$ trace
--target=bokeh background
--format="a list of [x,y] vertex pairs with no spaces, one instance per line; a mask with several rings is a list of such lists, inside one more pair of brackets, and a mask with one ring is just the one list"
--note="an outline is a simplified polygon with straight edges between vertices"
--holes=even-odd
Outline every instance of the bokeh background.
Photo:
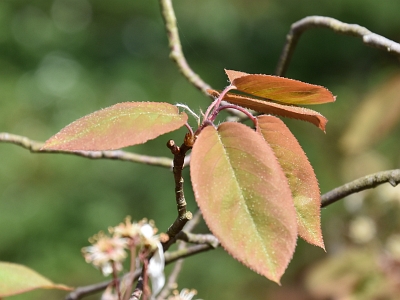
[[[0,132],[8,132],[43,141],[74,120],[93,111],[124,101],[161,101],[186,104],[196,111],[204,110],[210,101],[186,81],[168,56],[169,51],[158,1],[132,0],[107,1],[103,0],[2,0],[0,4]],[[24,264],[57,282],[78,287],[103,280],[99,272],[84,262],[79,249],[88,245],[87,237],[120,223],[127,214],[138,220],[145,217],[154,219],[160,231],[166,230],[176,217],[173,180],[171,170],[125,162],[89,159],[59,154],[32,154],[18,146],[1,143],[0,150],[0,260]],[[375,190],[354,195],[321,211],[327,252],[300,241],[280,287],[244,267],[220,249],[188,258],[179,279],[179,288],[196,288],[200,299],[334,299],[346,299],[398,299],[393,292],[399,287],[400,235],[400,190],[387,184]],[[364,46],[359,39],[338,35],[326,29],[315,29],[303,34],[286,76],[327,87],[338,97],[336,103],[314,107],[329,119],[326,134],[309,124],[299,121],[285,120],[307,153],[317,175],[322,193],[351,180],[373,172],[400,167],[400,60],[382,51]],[[174,0],[184,53],[193,69],[214,88],[223,88],[227,83],[223,68],[253,73],[273,74],[289,28],[293,22],[310,15],[330,16],[349,23],[356,23],[396,41],[400,41],[400,1],[340,0],[335,1],[287,0],[252,1],[248,0]],[[148,155],[171,156],[165,144],[170,137],[180,143],[185,131],[181,130],[143,145],[132,147],[125,150]],[[15,296],[10,299],[64,299],[65,292],[36,291],[27,295]],[[187,170],[185,170],[187,200],[192,211],[196,209]],[[207,232],[205,225],[201,224],[196,231]],[[100,299],[99,294],[86,299]]]

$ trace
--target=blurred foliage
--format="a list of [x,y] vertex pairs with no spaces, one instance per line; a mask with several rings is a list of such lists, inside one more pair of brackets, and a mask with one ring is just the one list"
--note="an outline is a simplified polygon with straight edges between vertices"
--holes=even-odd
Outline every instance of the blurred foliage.
[[[186,103],[195,110],[204,109],[210,101],[188,84],[168,57],[169,50],[157,1],[19,0],[0,1],[0,130],[43,141],[72,121],[95,110],[123,101],[159,101]],[[145,217],[155,220],[161,231],[166,230],[176,217],[172,172],[160,168],[114,161],[93,161],[73,156],[32,154],[14,145],[0,144],[0,151],[0,260],[25,264],[56,282],[76,286],[93,283],[103,279],[98,272],[84,262],[79,250],[88,244],[87,238],[97,232],[119,223],[127,214],[138,220]],[[250,73],[272,74],[290,26],[294,22],[308,15],[325,15],[350,23],[356,23],[393,40],[400,41],[400,1],[342,0],[337,1],[285,0],[252,1],[246,0],[226,0],[174,1],[184,51],[193,69],[215,88],[222,88],[227,82],[222,68],[235,69]],[[288,72],[288,77],[328,87],[338,97],[336,103],[317,107],[329,120],[326,136],[311,125],[299,121],[285,120],[299,140],[313,165],[323,192],[370,172],[400,167],[400,126],[393,120],[385,138],[349,155],[342,151],[339,142],[363,101],[373,91],[399,72],[399,60],[389,54],[364,46],[361,41],[347,36],[339,36],[326,29],[317,29],[305,33],[299,43]],[[283,280],[281,288],[248,270],[219,249],[187,259],[179,280],[180,287],[197,288],[202,299],[299,299],[299,290],[307,295],[301,284],[304,272],[319,259],[324,259],[354,243],[349,232],[350,225],[361,211],[375,224],[380,223],[371,239],[363,242],[367,246],[375,240],[380,240],[379,247],[397,247],[393,235],[400,225],[392,221],[399,211],[399,200],[393,201],[389,219],[379,218],[374,214],[382,209],[382,200],[389,196],[379,193],[373,197],[381,200],[376,202],[355,196],[323,210],[322,217],[327,253],[301,242]],[[127,150],[151,155],[171,156],[164,143],[170,138],[182,142],[184,129],[143,145],[134,147]],[[17,296],[12,299],[63,299],[63,292],[37,291],[27,296]],[[188,176],[186,192],[190,210],[196,210]],[[381,119],[372,119],[379,128]],[[198,230],[206,231],[204,224]]]

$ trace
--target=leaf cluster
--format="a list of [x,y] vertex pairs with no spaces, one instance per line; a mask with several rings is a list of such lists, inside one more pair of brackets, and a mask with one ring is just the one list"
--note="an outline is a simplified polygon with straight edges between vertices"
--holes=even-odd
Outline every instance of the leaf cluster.
[[[142,143],[185,125],[189,131],[185,138],[185,147],[193,147],[191,163],[191,178],[196,200],[210,229],[218,238],[225,249],[233,256],[250,268],[278,283],[293,254],[298,234],[308,242],[324,248],[320,224],[320,195],[317,180],[311,166],[296,139],[280,119],[270,115],[254,116],[243,107],[250,108],[260,113],[270,113],[307,121],[325,130],[326,119],[315,111],[297,106],[307,104],[319,104],[336,100],[329,91],[322,87],[276,76],[250,74],[227,70],[227,74],[231,84],[221,93],[210,89],[209,94],[218,96],[203,115],[203,120],[195,132],[187,123],[187,115],[169,103],[138,102],[117,104],[84,117],[70,124],[46,142],[42,150],[80,151],[97,151],[115,149]],[[228,108],[242,111],[254,122],[255,130],[236,122],[225,122],[217,126],[213,123],[220,112]],[[239,95],[228,92],[234,89],[245,94]],[[233,104],[223,104],[223,100]]]

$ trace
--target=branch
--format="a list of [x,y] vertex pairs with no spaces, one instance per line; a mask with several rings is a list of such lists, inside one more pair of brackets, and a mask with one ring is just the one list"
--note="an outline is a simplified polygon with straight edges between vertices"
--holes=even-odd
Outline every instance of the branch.
[[180,71],[188,80],[192,84],[198,89],[202,91],[205,95],[209,97],[209,95],[206,91],[211,87],[206,83],[191,69],[184,56],[182,49],[177,26],[177,22],[171,0],[160,0],[161,11],[164,21],[166,29],[169,42],[169,46],[171,50],[170,54],[170,58],[176,63]]
[[[170,48],[170,57],[176,64],[179,70],[190,83],[194,85],[197,89],[201,90],[207,97],[211,97],[206,91],[212,88],[206,82],[202,80],[200,76],[193,71],[190,67],[183,53],[178,31],[176,18],[174,10],[172,4],[172,0],[160,0],[160,5],[161,11],[164,21]],[[244,117],[242,113],[232,109],[226,109],[232,116],[232,121],[238,121]]]
[[286,72],[295,48],[302,33],[311,28],[327,28],[332,30],[337,33],[362,38],[364,44],[383,50],[396,55],[400,57],[400,44],[372,32],[366,28],[355,24],[349,24],[341,22],[333,18],[318,16],[309,16],[298,21],[292,24],[291,28],[286,38],[286,43],[280,57],[276,71],[276,75],[283,76]]
[[3,132],[4,133],[0,133],[0,142],[9,143],[17,145],[29,150],[33,153],[60,153],[74,155],[84,157],[91,159],[109,159],[116,160],[133,162],[151,165],[164,167],[169,168],[172,166],[172,161],[170,158],[162,157],[156,157],[141,155],[120,150],[110,151],[74,151],[74,152],[55,150],[40,150],[44,143],[32,140],[31,140],[26,137],[21,136]]
[[[167,146],[171,151],[174,155],[173,164],[173,172],[174,176],[175,186],[176,203],[178,212],[178,216],[174,223],[168,228],[167,233],[170,241],[182,230],[185,225],[192,217],[192,213],[186,210],[186,205],[187,205],[184,194],[183,185],[184,181],[182,175],[182,169],[184,168],[186,152],[190,150],[192,146],[187,146],[184,142],[180,147],[176,146],[175,142],[172,140],[168,140]],[[163,243],[163,248],[165,252],[172,243],[167,242]]]
[[359,192],[368,189],[377,187],[377,186],[387,182],[394,186],[400,183],[400,169],[391,170],[375,173],[358,179],[339,187],[332,190],[328,192],[321,196],[321,207],[325,207],[351,194]]

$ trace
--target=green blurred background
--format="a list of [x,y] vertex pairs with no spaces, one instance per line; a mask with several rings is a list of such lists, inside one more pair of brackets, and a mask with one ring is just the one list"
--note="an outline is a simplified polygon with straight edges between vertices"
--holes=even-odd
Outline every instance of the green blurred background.
[[[81,0],[2,0],[0,4],[0,132],[8,132],[43,141],[74,120],[93,111],[124,101],[161,101],[186,104],[196,111],[205,110],[209,101],[183,78],[168,56],[169,50],[158,2],[146,0],[95,1]],[[12,144],[0,144],[0,260],[24,264],[57,282],[73,286],[90,284],[103,279],[97,270],[84,262],[79,249],[88,245],[87,237],[120,223],[127,214],[138,220],[144,217],[154,219],[159,230],[164,232],[176,217],[173,180],[171,170],[125,162],[87,159],[61,154],[35,154]],[[326,135],[312,125],[285,119],[308,155],[318,177],[322,193],[348,181],[376,171],[400,167],[400,127],[398,123],[400,112],[400,98],[399,59],[385,52],[364,46],[359,39],[338,35],[326,29],[316,29],[303,34],[286,76],[327,87],[338,97],[336,103],[314,107],[329,119]],[[253,73],[273,74],[290,25],[301,18],[311,15],[330,16],[349,23],[356,23],[396,41],[400,41],[400,1],[340,0],[336,1],[286,0],[253,1],[249,0],[174,0],[183,49],[190,65],[210,85],[218,89],[228,84],[223,68]],[[399,220],[400,189],[388,186],[342,201],[323,210],[322,217],[327,252],[300,241],[280,287],[242,266],[220,249],[187,259],[179,280],[179,287],[196,288],[201,299],[325,299],[306,287],[309,271],[315,264],[347,249],[374,249],[400,257]],[[149,143],[127,149],[136,153],[159,156],[172,156],[164,145],[170,137],[181,143],[185,130],[181,129]],[[65,292],[37,291],[27,295],[10,299],[63,299]],[[196,209],[187,170],[185,170],[187,200],[192,211]],[[202,223],[197,232],[207,232]],[[376,299],[364,296],[355,299]],[[86,299],[100,299],[98,295]]]

